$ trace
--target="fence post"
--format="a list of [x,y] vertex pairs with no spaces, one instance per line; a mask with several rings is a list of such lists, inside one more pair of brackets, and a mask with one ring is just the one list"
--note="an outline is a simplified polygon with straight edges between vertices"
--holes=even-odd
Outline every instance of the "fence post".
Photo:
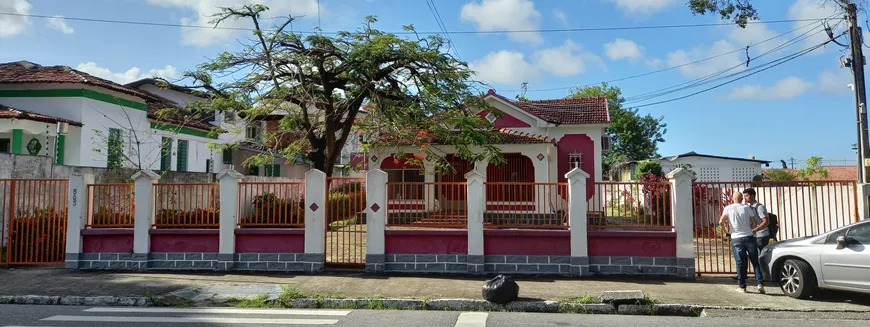
[[485,208],[486,204],[484,187],[485,177],[478,169],[473,169],[465,175],[467,182],[467,229],[468,245],[467,268],[469,273],[476,274],[481,274],[485,273],[484,268],[484,228],[483,228]]
[[314,272],[321,271],[325,262],[325,214],[327,206],[327,181],[325,172],[315,169],[311,169],[305,175],[306,180],[305,201],[305,215],[304,254],[303,258],[304,264],[303,270],[309,272]]
[[140,270],[146,267],[150,250],[150,232],[154,215],[154,183],[159,180],[159,175],[149,170],[141,170],[132,176],[135,183],[134,190],[134,201],[135,205],[134,214],[134,246],[133,261],[138,261]]
[[79,269],[79,257],[82,252],[82,238],[81,231],[84,229],[88,219],[87,205],[90,197],[87,191],[88,184],[93,184],[94,179],[92,174],[85,175],[80,172],[75,172],[69,177],[68,208],[65,259],[65,268],[70,269]]
[[225,169],[216,176],[219,182],[219,207],[220,211],[219,222],[219,251],[217,261],[217,270],[233,270],[235,249],[235,232],[238,220],[239,204],[239,183],[243,175],[231,169]]
[[587,230],[588,221],[587,216],[588,207],[587,196],[587,180],[590,175],[577,166],[565,175],[568,182],[568,195],[569,203],[568,212],[569,222],[571,258],[570,267],[572,275],[582,276],[589,275],[588,239]]
[[367,227],[366,264],[365,268],[367,272],[383,272],[385,268],[385,228],[387,216],[387,184],[388,176],[384,171],[377,169],[369,171],[366,175],[366,192],[367,202],[366,215],[367,213],[366,223]]
[[678,270],[678,274],[688,278],[695,278],[695,252],[693,239],[694,221],[692,190],[692,180],[693,174],[689,171],[683,168],[677,168],[666,175],[670,181],[671,191],[671,200],[672,222],[676,236],[676,245],[677,263],[678,269],[685,269],[684,275]]

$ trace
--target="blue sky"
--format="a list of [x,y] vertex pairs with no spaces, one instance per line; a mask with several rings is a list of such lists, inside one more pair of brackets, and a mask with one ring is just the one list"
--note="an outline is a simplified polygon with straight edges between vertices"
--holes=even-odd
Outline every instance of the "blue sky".
[[[726,73],[737,73],[810,47],[825,40],[824,33],[814,34],[819,23],[805,22],[754,24],[745,29],[729,26],[664,29],[519,33],[498,33],[507,30],[531,30],[720,23],[716,16],[693,16],[685,6],[686,0],[434,0],[447,31],[489,31],[497,33],[456,33],[450,34],[461,59],[471,63],[479,78],[507,97],[518,95],[521,82],[528,82],[528,99],[564,98],[572,86],[598,83],[676,66],[752,45],[749,57],[753,58],[807,32],[812,36]],[[749,77],[682,100],[639,108],[640,112],[664,117],[669,129],[659,153],[669,155],[691,152],[740,157],[754,156],[773,161],[818,155],[828,159],[855,159],[850,145],[856,141],[854,98],[848,86],[852,75],[838,64],[844,49],[831,43],[824,48]],[[123,83],[156,74],[173,77],[222,51],[238,49],[237,39],[247,37],[240,31],[116,24],[0,15],[0,62],[27,60],[46,65],[66,65]],[[206,24],[216,7],[248,2],[240,0],[4,0],[0,6],[0,11],[39,15],[194,25]],[[377,28],[398,32],[404,24],[414,24],[419,31],[440,30],[425,0],[319,0],[292,0],[261,0],[273,9],[267,16],[292,15],[300,17],[294,24],[295,30],[310,31],[319,24],[325,32],[356,28],[367,14],[379,16]],[[746,55],[740,51],[718,58],[612,84],[620,86],[632,105],[642,105],[683,96],[727,81],[723,80],[644,100],[641,95],[702,78],[745,61]],[[819,8],[819,0],[785,0],[777,1],[756,1],[762,21],[824,18],[834,15],[836,8]],[[246,27],[247,21],[226,25]]]

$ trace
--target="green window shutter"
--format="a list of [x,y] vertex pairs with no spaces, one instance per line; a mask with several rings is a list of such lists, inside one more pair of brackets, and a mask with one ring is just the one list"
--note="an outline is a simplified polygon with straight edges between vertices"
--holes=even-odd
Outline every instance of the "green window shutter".
[[121,165],[121,155],[123,148],[121,140],[121,129],[111,128],[109,130],[109,136],[107,144],[108,149],[107,162],[107,168],[119,168]]
[[171,170],[172,143],[172,139],[168,137],[163,137],[161,143],[161,165],[160,167],[161,171],[167,171]]
[[224,149],[222,155],[224,164],[232,164],[232,150],[228,149]]
[[259,166],[250,166],[248,175],[255,176],[259,176]]
[[188,156],[188,140],[178,140],[177,164],[177,171],[182,172],[187,172]]
[[265,176],[276,177],[280,177],[280,165],[276,164],[272,164],[274,165],[267,165],[265,166],[266,172]]
[[56,164],[62,165],[64,164],[65,146],[65,135],[60,133],[57,137],[56,152]]

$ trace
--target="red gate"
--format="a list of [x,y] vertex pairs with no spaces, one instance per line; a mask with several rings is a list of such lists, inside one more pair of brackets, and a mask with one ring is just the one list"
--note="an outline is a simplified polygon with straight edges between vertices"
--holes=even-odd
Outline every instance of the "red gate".
[[729,275],[736,274],[737,268],[731,252],[731,244],[718,224],[724,207],[732,202],[731,197],[735,192],[741,192],[750,187],[756,190],[756,200],[765,205],[768,211],[778,216],[779,230],[776,241],[821,234],[858,221],[857,198],[857,187],[855,181],[791,181],[787,182],[693,182],[693,197],[694,231],[696,254],[696,274]]
[[62,265],[65,259],[65,252],[67,225],[67,201],[68,179],[2,179],[0,183],[0,192],[2,199],[0,206],[2,210],[3,222],[0,226],[0,232],[3,248],[0,262],[12,265]]
[[324,264],[332,266],[349,266],[357,268],[364,268],[366,248],[366,197],[365,178],[343,177],[328,177],[326,181],[327,187],[327,204],[325,210],[326,227],[325,234],[326,259]]

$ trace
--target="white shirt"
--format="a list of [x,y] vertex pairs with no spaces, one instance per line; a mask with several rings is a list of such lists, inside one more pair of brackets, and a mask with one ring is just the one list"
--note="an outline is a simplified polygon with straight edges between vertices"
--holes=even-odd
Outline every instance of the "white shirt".
[[[760,225],[762,223],[762,219],[769,218],[769,214],[766,208],[763,204],[757,202],[754,204],[747,205],[754,210],[756,215],[755,216],[757,225]],[[764,228],[755,233],[755,237],[765,237],[770,235],[768,228]]]
[[756,215],[749,206],[741,203],[736,204],[732,204],[725,207],[722,214],[727,217],[730,225],[730,234],[732,239],[753,236],[752,227],[753,217]]

